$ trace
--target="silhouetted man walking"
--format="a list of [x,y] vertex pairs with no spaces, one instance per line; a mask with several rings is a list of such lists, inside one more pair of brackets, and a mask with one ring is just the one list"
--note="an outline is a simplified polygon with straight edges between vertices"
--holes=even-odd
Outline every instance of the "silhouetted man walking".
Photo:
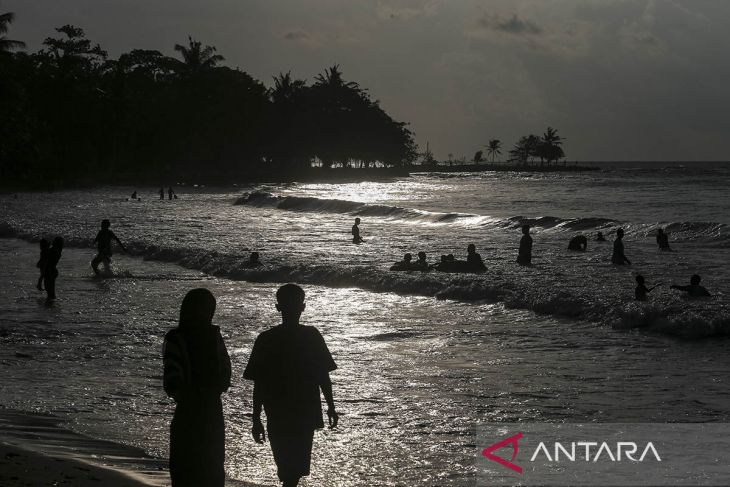
[[329,427],[337,427],[338,417],[335,408],[329,372],[335,370],[336,366],[322,336],[315,327],[300,325],[298,321],[305,308],[303,289],[295,284],[286,284],[277,291],[277,308],[282,314],[282,324],[261,333],[255,341],[243,378],[254,381],[252,434],[256,443],[263,443],[265,435],[261,417],[262,405],[265,411],[267,420],[267,430],[279,477],[285,487],[296,487],[301,477],[309,474],[314,430],[324,428],[320,395],[320,388],[328,405]]

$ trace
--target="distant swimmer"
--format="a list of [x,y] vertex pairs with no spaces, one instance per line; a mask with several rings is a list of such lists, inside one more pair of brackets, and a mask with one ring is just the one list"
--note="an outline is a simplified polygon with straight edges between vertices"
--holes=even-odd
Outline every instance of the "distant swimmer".
[[671,285],[669,289],[673,289],[687,292],[689,297],[710,297],[712,296],[706,288],[700,285],[701,279],[700,275],[694,274],[696,275],[691,276],[690,285],[686,286],[678,285]]
[[39,291],[43,291],[43,287],[42,285],[44,278],[45,269],[48,261],[48,255],[50,247],[50,243],[46,238],[40,240],[39,244],[40,246],[40,256],[36,266],[40,271],[40,275],[36,286]]
[[659,249],[663,251],[672,251],[672,250],[669,244],[668,236],[661,227],[657,232],[656,239]]
[[422,251],[418,253],[418,259],[415,265],[416,265],[418,269],[424,271],[428,271],[429,269],[429,265],[427,261],[427,256],[425,252]]
[[139,200],[138,195],[136,189],[132,194],[131,196],[131,200]]
[[522,231],[523,235],[520,241],[519,250],[518,252],[517,263],[524,266],[528,266],[531,265],[532,252],[533,240],[530,234],[530,225],[522,225]]
[[365,241],[360,237],[360,232],[359,225],[361,221],[359,217],[355,219],[355,222],[352,228],[351,232],[353,236],[353,243],[358,244],[362,243]]
[[173,197],[175,194],[174,189],[173,191],[172,187],[169,187],[168,190],[168,199],[171,200],[173,199]]
[[392,271],[407,271],[416,269],[412,260],[412,254],[406,253],[402,261],[396,263],[389,269]]
[[165,193],[164,188],[160,187],[159,192],[158,191],[160,198],[158,199],[163,200],[165,199]]
[[94,258],[91,263],[92,268],[95,274],[99,274],[98,264],[103,263],[106,272],[110,273],[110,268],[112,252],[112,239],[117,242],[125,253],[126,249],[116,235],[109,229],[110,225],[110,221],[108,219],[104,219],[101,224],[101,229],[98,233],[94,241],[97,245],[98,253]]
[[645,284],[645,278],[641,275],[637,275],[635,279],[638,286],[635,289],[635,299],[638,301],[647,301],[647,294],[652,291],[656,288],[662,284],[657,284],[651,288],[647,288]]
[[258,267],[262,265],[259,252],[251,252],[249,259],[244,265],[244,267],[249,268]]
[[480,254],[476,252],[476,248],[474,244],[469,244],[467,250],[467,259],[468,269],[472,272],[482,272],[487,270],[486,266],[484,263]]
[[624,233],[623,229],[619,228],[616,232],[616,238],[614,241],[612,258],[611,259],[612,263],[616,265],[624,265],[626,264],[631,265],[631,263],[624,253],[624,247],[623,240]]
[[56,280],[59,274],[58,271],[57,266],[60,260],[64,244],[64,240],[60,237],[54,238],[52,246],[48,250],[46,263],[43,272],[43,279],[45,288],[47,295],[47,301],[56,300],[55,287]]
[[570,241],[568,246],[568,250],[577,251],[587,251],[587,243],[588,241],[586,237],[582,235],[578,235],[573,237]]
[[602,232],[600,231],[598,231],[595,238],[595,241],[600,242],[605,242],[606,240]]

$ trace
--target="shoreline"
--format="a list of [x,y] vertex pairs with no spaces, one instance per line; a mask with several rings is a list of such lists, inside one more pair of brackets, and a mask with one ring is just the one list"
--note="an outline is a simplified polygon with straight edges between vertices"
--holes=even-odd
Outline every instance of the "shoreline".
[[63,426],[64,420],[56,416],[1,408],[0,413],[0,484],[5,486],[70,484],[81,487],[92,485],[140,487],[161,487],[169,484],[165,461],[147,456],[142,450],[108,441],[95,439],[73,432]]
[[[72,485],[76,487],[98,486],[111,487],[165,487],[170,485],[167,460],[151,457],[141,449],[76,433],[62,425],[67,421],[55,415],[7,409],[0,405],[0,485],[7,487],[35,485]],[[260,485],[226,478],[226,487],[264,487]]]

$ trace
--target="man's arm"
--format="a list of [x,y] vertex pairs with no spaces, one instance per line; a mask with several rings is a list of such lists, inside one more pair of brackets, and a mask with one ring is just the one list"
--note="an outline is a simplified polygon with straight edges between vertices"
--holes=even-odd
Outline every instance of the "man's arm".
[[263,402],[260,387],[260,381],[254,381],[253,402],[253,418],[252,435],[256,443],[263,443],[266,439],[264,428],[261,419],[262,406]]
[[327,403],[328,407],[327,412],[329,423],[330,428],[334,428],[338,425],[339,416],[335,409],[331,380],[330,381],[329,373],[325,373],[320,384],[321,389]]

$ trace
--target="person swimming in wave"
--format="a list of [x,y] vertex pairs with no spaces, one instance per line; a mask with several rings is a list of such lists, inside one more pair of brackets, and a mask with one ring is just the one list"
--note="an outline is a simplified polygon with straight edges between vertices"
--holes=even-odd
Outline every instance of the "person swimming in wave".
[[480,254],[476,252],[476,248],[474,244],[469,244],[467,250],[467,267],[470,272],[482,272],[487,270],[487,269]]
[[112,252],[112,239],[117,242],[124,252],[127,252],[125,247],[115,234],[110,229],[110,222],[108,219],[104,219],[101,223],[101,229],[94,240],[97,245],[98,254],[94,258],[91,263],[92,268],[95,274],[99,275],[100,272],[98,268],[99,264],[103,263],[106,274],[110,273],[110,268]]
[[390,271],[404,271],[415,270],[414,265],[412,262],[412,254],[406,253],[402,261],[398,262],[391,266]]
[[671,289],[683,291],[688,293],[688,296],[693,298],[698,297],[710,297],[712,296],[706,288],[700,285],[701,280],[701,276],[696,274],[691,276],[690,280],[690,284],[688,286],[676,285],[671,285],[670,288]]
[[138,194],[136,190],[131,194],[131,200],[133,201],[137,201],[141,199],[141,198],[138,197]]
[[521,239],[518,252],[517,263],[524,266],[531,266],[533,240],[530,234],[530,225],[522,225],[522,231],[523,235]]
[[364,242],[360,235],[360,231],[359,227],[361,220],[359,217],[357,217],[353,226],[352,227],[351,232],[353,236],[353,240],[352,240],[354,244],[359,244]]
[[672,250],[669,244],[668,236],[662,228],[658,228],[656,236],[656,241],[658,246],[661,251],[667,251],[671,252]]
[[635,289],[635,299],[638,301],[647,301],[648,297],[648,293],[652,291],[656,288],[662,284],[657,284],[651,288],[647,288],[645,284],[645,278],[641,275],[637,275],[635,278],[637,285]]
[[624,248],[623,239],[624,233],[623,229],[619,228],[616,232],[616,238],[614,241],[613,252],[611,260],[614,265],[631,265],[630,260],[626,257]]
[[36,286],[39,291],[43,291],[43,284],[45,269],[47,264],[48,258],[48,254],[50,247],[50,242],[44,238],[39,241],[40,249],[40,256],[36,266],[40,271],[40,275],[37,282],[37,286]]
[[568,250],[575,251],[587,251],[587,243],[588,241],[586,237],[582,235],[575,236],[569,241]]
[[605,242],[606,240],[602,232],[600,231],[598,231],[595,238],[595,241],[600,242]]

